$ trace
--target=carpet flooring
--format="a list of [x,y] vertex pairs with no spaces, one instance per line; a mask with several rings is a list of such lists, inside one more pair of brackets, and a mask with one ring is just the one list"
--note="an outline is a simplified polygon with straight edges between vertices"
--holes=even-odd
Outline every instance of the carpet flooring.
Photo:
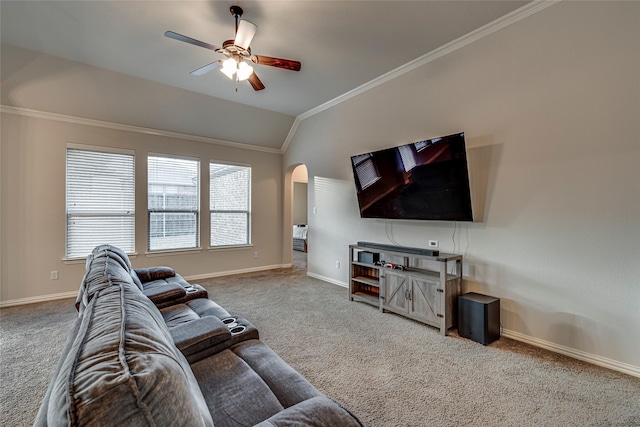
[[[373,307],[349,301],[347,289],[306,276],[304,253],[296,253],[293,268],[204,280],[198,282],[208,289],[211,297],[231,313],[243,315],[259,329],[262,340],[321,391],[346,406],[370,427],[432,426],[640,426],[640,379],[579,361],[505,338],[486,346],[458,337],[455,331],[447,337],[440,336],[438,330],[393,314],[381,313]],[[0,374],[0,426],[26,426],[32,424],[76,312],[71,299],[1,309],[0,314],[1,369]]]

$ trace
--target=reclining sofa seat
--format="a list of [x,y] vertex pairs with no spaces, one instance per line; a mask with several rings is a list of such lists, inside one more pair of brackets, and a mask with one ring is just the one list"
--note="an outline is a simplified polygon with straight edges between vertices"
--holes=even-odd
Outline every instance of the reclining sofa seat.
[[131,426],[170,425],[214,426],[213,421],[197,382],[186,359],[175,345],[159,311],[134,283],[127,268],[128,262],[119,252],[106,249],[95,251],[87,262],[88,270],[81,287],[79,316],[75,321],[35,421],[36,426],[126,425]]
[[[221,340],[213,344],[215,351],[200,346],[191,364],[175,344],[175,336],[168,325],[175,322],[174,327],[185,324],[184,314],[176,314],[180,304],[159,310],[134,282],[128,257],[121,250],[107,245],[96,248],[87,261],[87,271],[79,292],[79,316],[73,324],[58,365],[54,373],[35,421],[35,426],[120,426],[203,426],[232,427],[256,425],[262,427],[303,425],[310,426],[362,426],[356,417],[317,390],[267,346],[252,335]],[[201,306],[211,314],[200,317],[222,321],[216,316],[229,314],[212,301],[199,298],[186,303]],[[198,335],[201,323],[192,323],[193,335]]]
[[100,245],[93,250],[91,254],[87,257],[86,266],[87,273],[84,277],[81,284],[81,290],[76,301],[76,307],[79,311],[81,305],[86,305],[88,301],[82,299],[87,297],[82,290],[86,287],[86,281],[91,279],[88,275],[94,256],[106,253],[110,253],[114,261],[121,265],[131,276],[136,285],[157,307],[162,308],[182,303],[198,298],[208,298],[208,293],[203,287],[197,284],[190,284],[172,268],[163,266],[133,269],[129,259],[125,252],[119,248],[109,245]]

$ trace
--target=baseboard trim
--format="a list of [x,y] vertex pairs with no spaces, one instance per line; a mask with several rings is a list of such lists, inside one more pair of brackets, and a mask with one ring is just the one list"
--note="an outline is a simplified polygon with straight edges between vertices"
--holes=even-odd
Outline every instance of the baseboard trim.
[[[45,295],[33,297],[22,298],[4,301],[0,301],[0,308],[5,308],[15,306],[25,305],[68,298],[75,298],[79,291],[72,291],[63,293]],[[251,268],[226,271],[214,273],[208,273],[199,275],[185,276],[184,280],[191,281],[219,277],[248,273],[293,267],[291,263],[287,264],[281,264]]]
[[[640,367],[628,364],[604,357],[578,350],[551,342],[530,336],[511,330],[503,329],[502,336],[531,345],[535,347],[541,348],[592,364],[636,377],[640,378]],[[348,284],[337,280],[314,273],[308,272],[307,276],[328,282],[343,287],[348,288]]]
[[348,284],[344,282],[317,274],[309,272],[307,272],[307,276],[321,280],[332,284],[346,288],[348,288]]
[[557,353],[561,354],[599,366],[626,374],[640,378],[640,367],[628,364],[604,357],[585,352],[544,340],[526,335],[515,331],[504,329],[501,336],[525,343]]
[[79,291],[72,291],[74,292],[69,292],[32,297],[15,299],[14,300],[0,301],[0,308],[6,308],[8,307],[24,305],[49,301],[76,297]]
[[190,282],[198,280],[228,276],[241,274],[258,272],[292,267],[291,263],[286,264],[280,264],[265,266],[234,270],[230,270],[221,272],[211,273],[207,273],[198,275],[184,276],[184,279]]

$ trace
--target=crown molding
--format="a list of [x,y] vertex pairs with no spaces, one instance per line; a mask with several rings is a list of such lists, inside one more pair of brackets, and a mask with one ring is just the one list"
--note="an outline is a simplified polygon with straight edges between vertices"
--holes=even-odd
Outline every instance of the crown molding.
[[388,72],[360,86],[324,103],[297,116],[291,129],[281,148],[283,153],[287,150],[301,121],[320,113],[382,84],[405,74],[428,63],[464,47],[541,11],[558,3],[563,0],[535,0],[522,7],[475,30]]
[[187,140],[248,150],[264,152],[274,154],[282,154],[281,149],[264,147],[241,143],[194,135],[157,129],[117,123],[66,115],[5,105],[0,105],[0,112],[5,113],[37,118],[46,119],[62,122],[91,126],[123,131]]

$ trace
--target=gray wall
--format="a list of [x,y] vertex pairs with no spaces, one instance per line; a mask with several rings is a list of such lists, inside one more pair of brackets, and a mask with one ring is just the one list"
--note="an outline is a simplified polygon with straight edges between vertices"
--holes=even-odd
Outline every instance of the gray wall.
[[308,187],[307,183],[298,182],[294,182],[293,193],[293,224],[306,224],[308,220],[307,209],[307,195]]
[[[136,150],[136,256],[131,259],[134,267],[169,265],[185,277],[204,277],[222,273],[258,270],[282,265],[280,250],[282,246],[282,200],[281,155],[164,136],[147,134],[112,128],[6,113],[1,113],[1,191],[2,197],[1,222],[1,277],[0,298],[2,303],[25,302],[76,293],[85,270],[84,261],[65,262],[65,166],[66,146],[68,142]],[[146,196],[147,192],[146,161],[148,153],[174,154],[199,158],[201,163],[201,251],[163,254],[146,254]],[[230,250],[217,249],[209,251],[208,184],[208,163],[212,160],[252,165],[252,246]],[[59,271],[59,280],[50,280],[50,271]]]
[[[501,319],[506,335],[580,358],[640,375],[640,145],[640,25],[640,2],[561,2],[301,121],[285,155],[284,168],[304,162],[309,172],[310,240],[308,270],[311,275],[345,286],[348,280],[348,268],[336,269],[336,260],[347,266],[347,245],[360,240],[425,247],[429,239],[439,240],[441,251],[464,254],[464,290],[481,292],[501,298]],[[359,217],[349,159],[351,155],[462,131],[466,132],[474,203],[482,214],[479,222],[467,223],[365,220]]]

